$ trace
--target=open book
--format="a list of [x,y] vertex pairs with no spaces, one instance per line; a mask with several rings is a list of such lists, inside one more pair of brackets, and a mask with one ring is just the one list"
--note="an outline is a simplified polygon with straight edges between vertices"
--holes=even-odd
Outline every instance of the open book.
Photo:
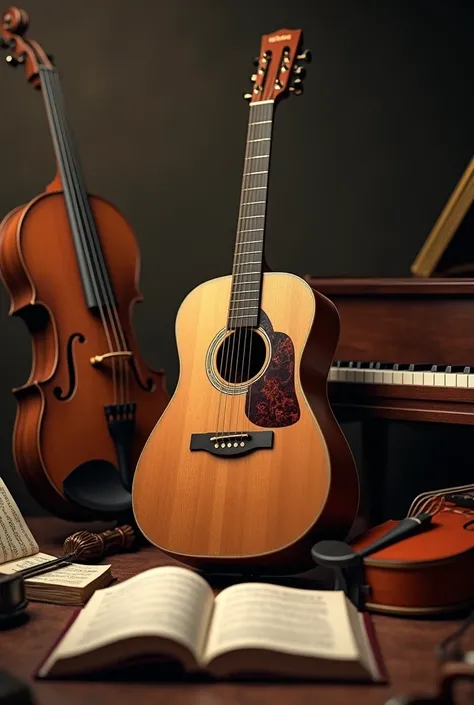
[[210,587],[202,577],[186,568],[166,566],[148,570],[115,586],[97,591],[41,666],[37,674],[39,678],[77,676],[152,657],[178,661],[187,672],[200,671],[217,678],[237,676],[270,676],[298,678],[375,681],[385,680],[378,658],[371,644],[373,637],[368,616],[361,615],[341,591],[313,591],[259,583],[243,583],[226,588],[215,597]]
[[[81,605],[87,601],[96,589],[102,588],[112,582],[111,565],[93,565],[71,564],[25,580],[26,595],[27,599],[58,604]],[[5,484],[0,477],[0,573],[8,574],[46,562],[56,557],[40,552],[38,545],[30,531],[18,507]]]

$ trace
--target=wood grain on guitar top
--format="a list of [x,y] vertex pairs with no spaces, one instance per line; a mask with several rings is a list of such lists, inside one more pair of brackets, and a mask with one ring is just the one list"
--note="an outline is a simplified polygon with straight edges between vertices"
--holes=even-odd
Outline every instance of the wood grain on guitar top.
[[315,294],[303,280],[290,274],[265,273],[261,306],[274,330],[288,336],[294,348],[294,387],[300,414],[297,423],[275,428],[273,449],[260,449],[240,457],[218,457],[209,453],[190,451],[191,434],[235,430],[258,431],[262,428],[249,421],[245,414],[246,394],[224,394],[212,385],[205,367],[210,343],[226,325],[231,277],[215,279],[198,287],[187,296],[178,313],[176,331],[180,362],[180,377],[175,394],[144,448],[136,470],[133,491],[134,512],[140,528],[152,543],[188,563],[213,565],[224,562],[255,562],[283,570],[290,565],[307,565],[310,547],[315,533],[330,531],[333,536],[346,534],[353,520],[358,506],[358,480],[351,453],[327,402],[326,387],[328,371],[337,342],[338,320],[336,309],[325,297]]

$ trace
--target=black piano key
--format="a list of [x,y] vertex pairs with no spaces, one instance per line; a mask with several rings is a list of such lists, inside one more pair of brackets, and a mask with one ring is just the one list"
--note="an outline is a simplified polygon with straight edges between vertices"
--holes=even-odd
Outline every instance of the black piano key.
[[414,367],[414,371],[418,371],[422,372],[427,371],[432,371],[433,365],[430,363],[424,363],[420,364],[415,364]]

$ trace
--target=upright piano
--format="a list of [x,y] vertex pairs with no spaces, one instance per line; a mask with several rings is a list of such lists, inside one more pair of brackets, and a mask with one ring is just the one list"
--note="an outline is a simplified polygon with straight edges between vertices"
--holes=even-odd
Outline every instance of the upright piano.
[[[374,497],[381,491],[386,448],[386,419],[474,425],[474,263],[474,161],[473,157],[411,268],[414,277],[400,278],[320,278],[309,275],[305,277],[311,286],[332,300],[338,308],[341,324],[340,339],[329,377],[329,398],[339,421],[363,420],[363,447],[366,467]],[[373,504],[372,519],[377,518]]]

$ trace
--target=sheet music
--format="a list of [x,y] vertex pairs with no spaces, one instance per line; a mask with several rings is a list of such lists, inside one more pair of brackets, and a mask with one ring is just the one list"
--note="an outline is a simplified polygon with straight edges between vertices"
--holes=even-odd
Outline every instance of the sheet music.
[[30,531],[16,503],[11,495],[2,479],[0,477],[0,564],[35,554],[39,551],[38,545]]

